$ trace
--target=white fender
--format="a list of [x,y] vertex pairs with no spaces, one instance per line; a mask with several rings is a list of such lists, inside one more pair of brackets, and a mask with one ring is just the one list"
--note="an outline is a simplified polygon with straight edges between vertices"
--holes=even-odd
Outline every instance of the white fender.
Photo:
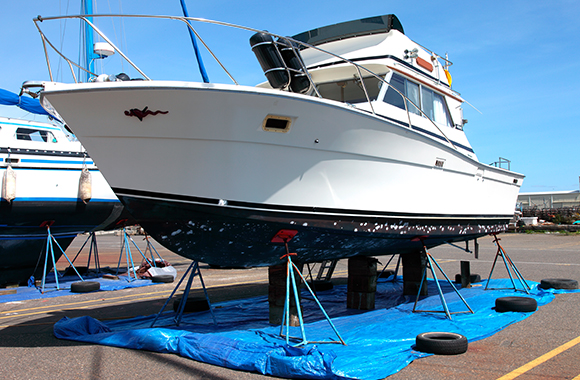
[[79,183],[79,197],[85,204],[89,202],[92,197],[92,185],[91,174],[87,168],[83,168],[81,172]]
[[4,173],[2,181],[2,199],[6,200],[7,202],[11,202],[16,196],[16,173],[9,164]]

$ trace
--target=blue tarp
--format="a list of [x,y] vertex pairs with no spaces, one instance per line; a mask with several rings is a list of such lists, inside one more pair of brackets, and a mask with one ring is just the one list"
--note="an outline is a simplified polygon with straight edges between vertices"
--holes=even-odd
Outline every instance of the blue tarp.
[[[73,294],[78,294],[70,291],[70,287],[72,283],[81,281],[78,276],[72,275],[59,278],[59,286],[60,290],[56,290],[56,284],[53,273],[48,273],[45,285],[45,293],[41,293],[36,287],[18,287],[15,294],[8,294],[0,295],[0,303],[24,301],[25,300],[50,298],[64,296],[69,296]],[[107,279],[101,277],[89,276],[84,275],[83,278],[86,281],[96,281],[100,283],[100,291],[111,291],[153,285],[158,285],[161,283],[154,283],[148,279],[143,279],[135,280],[126,276],[118,276],[119,280]]]
[[[333,290],[319,293],[319,299],[347,345],[333,344],[311,344],[301,347],[288,347],[284,338],[280,337],[280,327],[268,325],[269,314],[267,296],[227,302],[213,305],[218,325],[214,325],[209,311],[184,315],[180,328],[173,325],[174,312],[163,313],[155,328],[149,328],[155,315],[103,323],[88,316],[72,319],[64,318],[55,324],[54,333],[57,338],[121,347],[176,354],[196,360],[225,367],[287,378],[338,379],[346,378],[365,379],[380,379],[399,371],[415,359],[429,355],[414,350],[415,338],[420,333],[432,331],[454,332],[464,335],[471,342],[490,336],[511,324],[526,318],[533,313],[511,312],[499,313],[494,310],[495,298],[509,296],[528,296],[521,291],[507,290],[483,290],[486,284],[459,290],[475,313],[453,314],[453,320],[447,319],[443,313],[412,313],[414,297],[402,296],[402,283],[381,281],[378,285],[375,310],[366,312],[345,309],[346,286],[337,286]],[[305,312],[305,324],[306,338],[310,341],[336,340],[334,332],[308,293],[303,293],[302,305]],[[420,300],[417,309],[422,310],[443,310],[434,282],[429,282],[429,294],[434,295]],[[449,308],[453,312],[468,310],[446,282],[441,281]],[[533,288],[529,297],[535,298],[540,306],[553,301],[555,291],[540,290],[538,283],[528,282]],[[491,280],[490,288],[512,287],[510,280]],[[300,330],[294,327],[291,336],[300,336]]]
[[23,97],[9,91],[0,88],[0,105],[12,105],[17,106],[22,109],[35,114],[45,115],[50,116],[48,112],[41,106],[39,100],[26,97]]

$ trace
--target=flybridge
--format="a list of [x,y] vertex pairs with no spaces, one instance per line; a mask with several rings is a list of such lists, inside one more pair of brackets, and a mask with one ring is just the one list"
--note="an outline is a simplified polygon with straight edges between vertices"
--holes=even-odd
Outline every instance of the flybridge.
[[405,33],[402,25],[398,18],[393,14],[388,15],[372,17],[351,21],[331,25],[310,30],[291,37],[294,39],[314,46],[338,40],[373,34],[386,33],[393,29],[397,30],[403,34]]

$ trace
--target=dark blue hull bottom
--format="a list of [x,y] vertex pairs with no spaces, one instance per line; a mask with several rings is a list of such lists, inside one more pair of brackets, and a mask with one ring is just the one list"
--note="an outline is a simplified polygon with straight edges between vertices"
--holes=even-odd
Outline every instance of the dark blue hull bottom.
[[261,205],[175,196],[114,189],[126,208],[143,228],[162,245],[179,255],[213,265],[238,267],[253,266],[268,266],[282,263],[280,257],[287,252],[283,244],[270,241],[281,230],[296,230],[296,234],[288,243],[291,252],[297,252],[297,260],[304,262],[319,262],[323,260],[345,258],[358,255],[375,256],[416,252],[422,249],[422,240],[428,248],[448,242],[466,241],[492,233],[505,231],[510,216],[489,217],[449,216],[399,216],[348,210],[323,210],[311,208],[284,208],[268,205]]
[[[34,201],[20,202],[16,200],[11,203],[0,201],[0,286],[13,283],[26,284],[31,275],[40,280],[43,273],[48,230],[46,226],[50,224],[50,231],[64,251],[78,234],[113,225],[120,215],[123,208],[120,202],[90,202],[86,205],[82,202],[50,202]],[[53,243],[53,250],[55,254],[55,260],[59,259],[62,251]],[[49,257],[47,271],[53,268]]]

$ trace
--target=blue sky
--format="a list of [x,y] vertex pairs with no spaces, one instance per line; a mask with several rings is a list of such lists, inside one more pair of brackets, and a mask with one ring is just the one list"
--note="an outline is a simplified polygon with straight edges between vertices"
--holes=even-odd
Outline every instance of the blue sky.
[[[292,35],[317,27],[360,18],[393,13],[401,20],[407,36],[440,55],[447,53],[454,64],[450,69],[453,79],[453,88],[482,113],[465,103],[464,116],[470,121],[464,129],[480,160],[485,163],[493,163],[501,157],[511,160],[511,169],[526,175],[521,191],[578,190],[580,171],[580,22],[580,3],[576,0],[528,1],[487,1],[483,2],[451,1],[440,2],[419,0],[410,2],[384,0],[359,2],[338,0],[281,2],[257,0],[251,2],[214,0],[201,2],[186,0],[190,16],[214,19],[266,30],[282,35]],[[79,1],[64,1],[28,0],[24,1],[3,2],[0,17],[0,48],[3,53],[0,62],[0,87],[17,93],[25,80],[47,80],[48,76],[41,41],[32,19],[38,15],[51,16],[80,13]],[[97,1],[96,13],[119,13],[181,15],[179,0],[168,1],[124,0]],[[126,41],[130,57],[149,68],[157,47],[177,44],[189,50],[187,33],[179,33],[184,39],[160,39],[169,28],[160,30],[151,28],[144,30],[139,41]],[[265,79],[247,44],[231,50],[227,64],[234,66],[235,77],[241,84],[254,85]],[[163,62],[169,66],[163,79],[200,80],[191,51],[186,50],[183,60]],[[23,111],[0,106],[1,116],[34,118]],[[210,45],[228,35],[208,29]],[[215,81],[222,80],[222,75],[215,72],[212,65],[208,64],[209,78]],[[59,33],[78,34],[78,29],[59,24]],[[204,61],[211,61],[207,53],[203,52]]]

